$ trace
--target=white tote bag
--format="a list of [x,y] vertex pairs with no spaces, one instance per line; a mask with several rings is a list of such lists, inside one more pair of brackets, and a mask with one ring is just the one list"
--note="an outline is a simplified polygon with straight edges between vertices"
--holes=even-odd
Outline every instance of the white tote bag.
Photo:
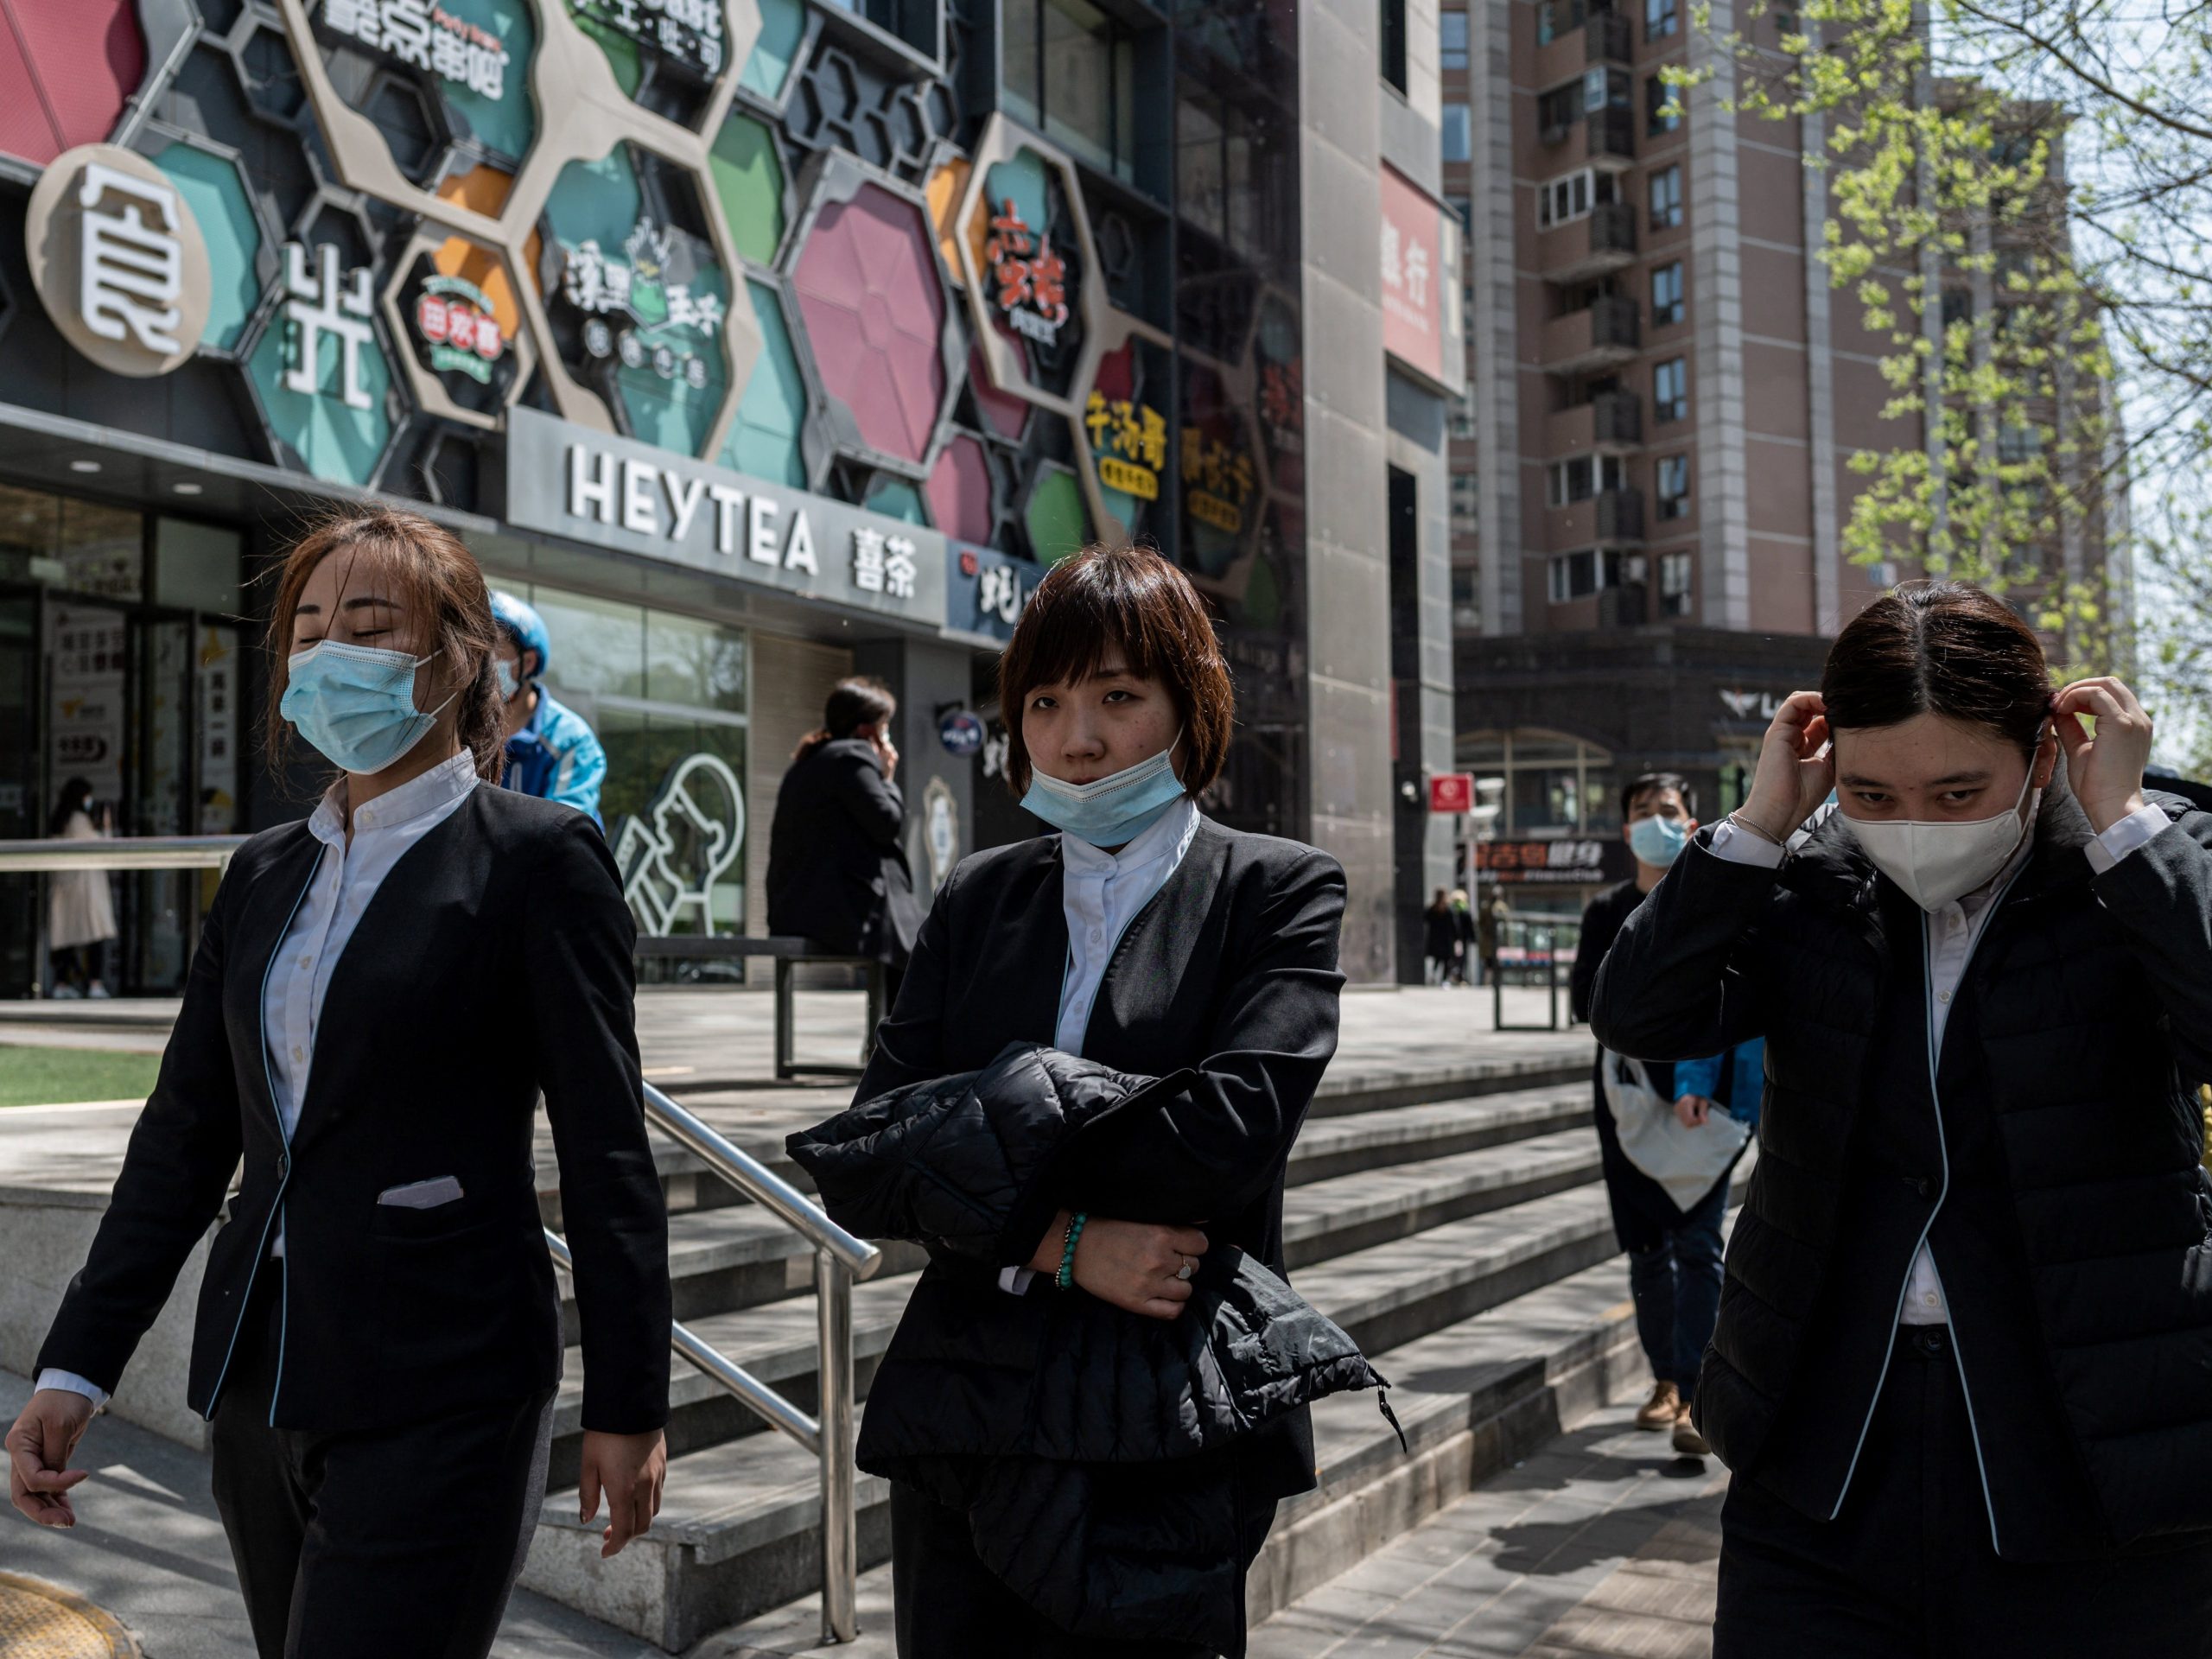
[[1713,1109],[1701,1127],[1688,1129],[1676,1119],[1672,1103],[1659,1097],[1642,1062],[1602,1049],[1604,1092],[1623,1152],[1631,1163],[1663,1187],[1677,1209],[1688,1212],[1741,1155],[1751,1126],[1723,1109]]

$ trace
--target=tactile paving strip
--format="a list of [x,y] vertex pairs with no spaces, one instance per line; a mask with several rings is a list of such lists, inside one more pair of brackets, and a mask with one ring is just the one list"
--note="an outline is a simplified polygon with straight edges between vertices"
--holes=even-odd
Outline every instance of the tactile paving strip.
[[115,1618],[67,1590],[24,1576],[0,1571],[0,1655],[8,1659],[139,1659],[140,1650],[135,1640]]

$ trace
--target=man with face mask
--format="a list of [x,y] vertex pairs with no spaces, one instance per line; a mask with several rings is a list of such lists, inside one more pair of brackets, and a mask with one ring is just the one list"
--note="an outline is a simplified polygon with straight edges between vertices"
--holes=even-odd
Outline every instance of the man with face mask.
[[505,701],[507,765],[502,781],[507,788],[576,807],[601,824],[600,791],[607,769],[604,750],[588,722],[552,696],[542,683],[550,656],[550,635],[542,618],[533,607],[505,592],[493,591],[490,600],[505,639],[494,664]]
[[[1716,1319],[1722,1275],[1722,1228],[1734,1151],[1740,1152],[1743,1131],[1726,1134],[1730,1116],[1747,1122],[1756,1117],[1760,1059],[1756,1041],[1730,1053],[1675,1065],[1650,1063],[1643,1069],[1643,1089],[1625,1075],[1607,1090],[1605,1051],[1600,1047],[1594,1077],[1595,1112],[1604,1173],[1618,1241],[1627,1255],[1640,1339],[1655,1376],[1653,1392],[1636,1417],[1641,1429],[1670,1432],[1675,1451],[1700,1457],[1710,1450],[1690,1421],[1699,1367]],[[1574,1017],[1586,1020],[1599,965],[1625,923],[1659,883],[1696,830],[1692,787],[1675,772],[1654,772],[1637,777],[1622,791],[1623,836],[1637,858],[1636,875],[1597,895],[1586,909],[1571,982]],[[1635,1109],[1620,1093],[1624,1086],[1647,1108],[1673,1106],[1675,1121],[1643,1124],[1634,1149],[1625,1148],[1618,1113]],[[1692,1140],[1716,1142],[1716,1156],[1692,1154],[1688,1163],[1700,1169],[1719,1165],[1717,1178],[1685,1186],[1679,1176]]]

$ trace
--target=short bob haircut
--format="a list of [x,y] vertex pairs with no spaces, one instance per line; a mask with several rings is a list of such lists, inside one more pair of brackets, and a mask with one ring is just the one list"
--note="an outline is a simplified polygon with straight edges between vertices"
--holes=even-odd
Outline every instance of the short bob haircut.
[[1007,781],[1017,798],[1027,791],[1033,771],[1022,730],[1022,711],[1038,687],[1090,678],[1117,651],[1128,672],[1162,683],[1175,702],[1182,730],[1178,772],[1188,795],[1197,797],[1217,778],[1224,764],[1234,723],[1234,689],[1208,613],[1186,575],[1155,550],[1130,544],[1094,543],[1055,566],[1036,588],[998,665],[998,698],[1009,737]]

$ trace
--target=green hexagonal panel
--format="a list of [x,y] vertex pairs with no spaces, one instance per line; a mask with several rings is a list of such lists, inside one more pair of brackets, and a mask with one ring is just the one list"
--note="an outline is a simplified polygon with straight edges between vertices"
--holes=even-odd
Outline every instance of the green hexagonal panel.
[[761,29],[743,71],[740,85],[756,94],[772,100],[779,97],[804,38],[807,16],[802,0],[758,0]]
[[463,81],[442,76],[437,82],[443,102],[474,140],[486,149],[519,160],[528,153],[538,129],[529,69],[537,44],[537,28],[527,0],[438,0],[439,10],[463,24],[496,40],[507,54],[496,99]]
[[807,481],[800,437],[806,415],[805,385],[780,302],[766,284],[750,281],[746,283],[761,334],[761,350],[733,425],[718,459],[721,464],[751,476],[803,489]]
[[927,522],[918,487],[910,482],[880,478],[870,490],[864,505],[871,512],[917,524],[924,524]]
[[237,167],[229,161],[187,143],[174,143],[152,159],[176,187],[199,226],[207,249],[211,277],[211,302],[202,344],[225,352],[235,347],[252,314],[261,290],[255,264],[262,242],[261,229]]
[[1072,471],[1051,466],[1038,475],[1023,516],[1033,553],[1040,563],[1051,565],[1080,550],[1089,539],[1088,518],[1078,480]]
[[[547,296],[565,363],[579,380],[619,399],[628,430],[641,441],[689,454],[699,454],[721,406],[728,379],[720,323],[729,300],[728,282],[709,241],[652,215],[636,168],[641,165],[663,169],[662,194],[688,209],[698,204],[695,182],[687,171],[633,146],[620,143],[602,159],[567,163],[548,199],[544,221],[564,263],[576,260],[587,243],[594,245],[600,266],[621,265],[626,301],[585,313],[568,303],[570,264]],[[585,323],[613,323],[605,338],[608,349],[594,359],[576,345]],[[710,311],[715,321],[688,321],[686,315]]]
[[392,435],[388,401],[392,372],[373,333],[359,347],[359,387],[368,396],[366,409],[351,407],[345,400],[346,353],[336,338],[321,334],[317,345],[317,394],[291,391],[283,382],[298,351],[297,326],[281,306],[266,327],[247,364],[271,430],[294,449],[308,473],[327,481],[367,486]]
[[739,252],[763,266],[773,264],[785,227],[783,171],[772,135],[762,123],[734,112],[726,119],[710,149],[709,169],[717,199]]

